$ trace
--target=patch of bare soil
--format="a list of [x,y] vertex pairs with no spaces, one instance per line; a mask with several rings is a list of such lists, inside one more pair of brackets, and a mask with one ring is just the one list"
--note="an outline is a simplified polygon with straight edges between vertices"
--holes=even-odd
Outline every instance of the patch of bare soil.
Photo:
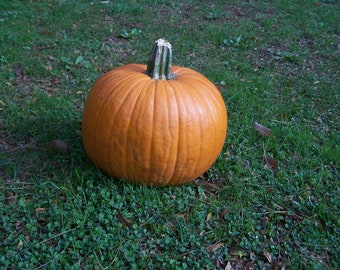
[[48,94],[52,94],[57,91],[58,88],[60,84],[60,79],[55,76],[44,78],[44,79],[36,77],[31,77],[27,75],[25,71],[23,66],[20,64],[13,66],[13,70],[14,78],[13,84],[17,86],[18,92],[23,96],[27,96],[31,95],[33,90],[38,89],[45,91]]

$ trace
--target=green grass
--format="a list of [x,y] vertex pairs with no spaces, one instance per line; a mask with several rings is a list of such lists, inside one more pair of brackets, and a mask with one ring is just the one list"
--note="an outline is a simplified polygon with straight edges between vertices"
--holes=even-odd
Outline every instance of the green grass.
[[[338,22],[340,7],[338,1],[169,1],[165,0],[91,1],[5,1],[0,2],[0,25],[1,29],[0,54],[0,217],[0,269],[129,269],[224,269],[227,265],[239,269],[336,269],[340,264],[339,131],[339,62],[340,28]],[[81,116],[87,93],[97,78],[110,69],[131,62],[145,63],[153,42],[161,36],[173,43],[174,64],[194,68],[220,86],[229,112],[229,129],[224,149],[213,167],[199,180],[180,187],[147,188],[103,175],[88,159],[81,142]],[[254,120],[271,129],[272,137],[260,136],[254,129]],[[65,152],[50,145],[56,140],[63,140],[71,150]]]

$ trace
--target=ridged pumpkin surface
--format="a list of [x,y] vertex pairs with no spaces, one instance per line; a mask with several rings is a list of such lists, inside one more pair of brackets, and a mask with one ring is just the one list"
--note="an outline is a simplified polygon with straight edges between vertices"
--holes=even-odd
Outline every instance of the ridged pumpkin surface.
[[130,181],[154,186],[165,185],[179,185],[193,180],[201,175],[211,166],[218,156],[224,144],[227,128],[227,114],[223,98],[214,85],[202,75],[190,69],[176,66],[171,67],[175,77],[171,80],[155,80],[145,74],[146,65],[134,64],[129,64],[117,68],[103,75],[95,84],[89,94],[85,105],[82,122],[82,128],[83,142],[87,153],[91,160],[103,171],[118,178],[123,177]]

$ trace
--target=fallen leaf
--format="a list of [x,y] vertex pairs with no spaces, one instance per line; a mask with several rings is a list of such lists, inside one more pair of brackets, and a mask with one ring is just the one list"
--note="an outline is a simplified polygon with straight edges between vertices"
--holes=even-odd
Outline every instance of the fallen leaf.
[[257,122],[254,122],[254,127],[255,131],[257,131],[260,135],[268,137],[272,136],[271,130],[268,128],[262,125]]
[[212,213],[211,212],[207,214],[206,221],[210,221],[212,218]]
[[23,246],[23,242],[20,238],[19,241],[17,245],[17,249],[21,249]]
[[19,221],[15,222],[15,229],[18,231],[22,230],[21,229],[21,223],[22,222]]
[[127,226],[131,229],[133,228],[133,226],[131,222],[120,212],[122,211],[119,211],[117,215],[118,218],[120,222]]
[[262,252],[264,253],[264,255],[267,259],[269,263],[272,263],[272,259],[271,254],[266,251]]
[[250,260],[246,262],[245,263],[243,267],[243,269],[251,270],[254,269],[253,266],[253,262]]
[[221,219],[224,218],[225,215],[228,214],[229,210],[227,209],[224,210],[224,211],[219,214],[219,216]]
[[212,192],[213,193],[219,190],[220,188],[217,184],[213,183],[203,180],[197,180],[199,181],[194,181],[195,185],[200,186],[204,188],[209,192]]
[[15,205],[16,203],[16,199],[14,193],[10,191],[6,191],[5,194],[6,198],[5,196],[5,200],[6,200],[8,204]]
[[216,83],[215,85],[218,89],[221,93],[222,92],[226,91],[228,87],[225,85],[220,83]]
[[8,143],[2,140],[0,143],[0,150],[4,152],[9,152],[10,146]]
[[232,265],[230,261],[228,261],[227,266],[226,264],[225,270],[232,270]]
[[230,252],[230,255],[234,258],[232,259],[238,258],[242,258],[247,256],[247,255],[246,251],[242,250],[234,250]]
[[249,169],[250,167],[250,161],[249,160],[245,160],[243,164],[243,165],[245,169]]
[[218,244],[209,245],[207,248],[208,252],[211,254],[215,252],[217,250],[225,245],[224,243],[216,243]]
[[71,149],[65,141],[56,139],[57,140],[54,140],[49,144],[51,148],[57,152],[59,152],[66,155],[70,153],[71,151]]
[[51,55],[47,55],[47,58],[52,61],[56,60],[55,59],[55,57]]
[[46,212],[47,208],[37,208],[36,207],[35,212],[41,214]]
[[276,172],[277,168],[277,163],[275,159],[273,157],[269,156],[265,156],[265,161],[270,170],[273,170],[271,171]]
[[226,264],[225,260],[221,257],[219,257],[221,256],[217,257],[215,263],[216,269],[225,269]]
[[50,35],[53,33],[47,30],[42,30],[38,33],[41,35]]

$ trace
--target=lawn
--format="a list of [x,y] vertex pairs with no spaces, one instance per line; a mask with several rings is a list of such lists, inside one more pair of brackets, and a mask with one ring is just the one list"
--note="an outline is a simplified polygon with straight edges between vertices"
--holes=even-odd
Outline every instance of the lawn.
[[[282,0],[262,1],[250,0],[172,1],[166,0],[68,1],[60,0],[38,1],[2,0],[0,4],[0,166],[0,269],[338,269],[340,262],[340,135],[339,81],[340,75],[340,3],[335,0],[304,1]],[[130,63],[145,63],[154,41],[162,36],[173,44],[173,64],[188,67],[201,73],[215,83],[224,98],[229,116],[228,133],[222,152],[211,168],[198,179],[182,186],[151,188],[106,176],[88,159],[81,140],[82,113],[88,92],[99,77],[113,68]]]

